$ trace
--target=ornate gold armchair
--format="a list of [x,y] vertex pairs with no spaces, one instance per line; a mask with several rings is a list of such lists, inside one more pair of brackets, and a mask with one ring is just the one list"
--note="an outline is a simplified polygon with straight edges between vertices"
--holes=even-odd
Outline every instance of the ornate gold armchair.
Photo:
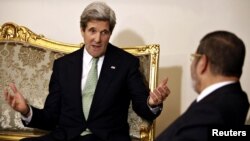
[[[0,28],[0,85],[5,86],[10,82],[14,82],[31,104],[39,108],[43,107],[44,102],[48,92],[48,85],[51,73],[52,64],[55,59],[66,54],[74,51],[80,48],[81,44],[68,44],[47,39],[42,35],[37,35],[27,28],[23,26],[19,26],[13,23],[5,23]],[[3,88],[0,88],[0,140],[18,140],[24,137],[31,136],[38,136],[44,133],[44,131],[24,127],[21,122],[19,113],[13,111],[4,100],[3,93]],[[126,47],[123,49],[139,57],[141,65],[140,69],[144,75],[151,90],[152,89],[156,88],[158,66],[159,50],[159,45],[151,45],[130,47]],[[129,113],[128,121],[130,125],[130,133],[132,140],[153,141],[154,135],[154,123],[149,123],[135,114],[131,107]]]

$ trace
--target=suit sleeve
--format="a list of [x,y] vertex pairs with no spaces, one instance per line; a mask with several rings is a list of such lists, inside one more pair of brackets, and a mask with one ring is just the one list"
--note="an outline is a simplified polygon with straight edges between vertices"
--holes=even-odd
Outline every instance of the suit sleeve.
[[60,112],[61,95],[60,94],[60,87],[58,79],[58,69],[59,71],[58,63],[55,61],[54,63],[53,70],[50,81],[49,86],[49,93],[46,99],[45,104],[43,109],[39,109],[35,107],[31,106],[33,113],[32,119],[31,120],[29,124],[25,126],[36,128],[46,130],[51,130],[55,128],[58,123],[58,119]]
[[147,84],[146,85],[146,80],[141,72],[140,73],[139,66],[139,60],[137,57],[135,61],[131,61],[130,68],[130,70],[128,74],[128,86],[129,90],[131,93],[132,101],[132,105],[133,109],[138,115],[147,120],[151,121],[155,119],[160,113],[160,111],[156,113],[156,114],[151,111],[147,103],[147,101],[149,94],[149,88]]

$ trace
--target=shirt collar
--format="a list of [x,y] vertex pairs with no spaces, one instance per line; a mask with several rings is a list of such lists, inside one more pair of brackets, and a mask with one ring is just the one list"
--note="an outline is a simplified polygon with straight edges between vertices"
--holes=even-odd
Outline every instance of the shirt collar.
[[226,85],[231,84],[236,82],[234,81],[224,81],[226,82],[221,82],[213,84],[204,89],[200,94],[200,96],[199,94],[196,100],[198,103],[200,101],[210,94],[217,89]]
[[[84,63],[89,64],[91,61],[93,57],[90,55],[86,49],[87,48],[84,48],[83,55],[83,59]],[[103,54],[100,58],[99,56],[99,61],[97,62],[103,61],[104,57],[104,56]]]
[[[90,65],[91,62],[93,57],[90,55],[86,49],[87,48],[84,48],[83,55],[83,63],[86,64]],[[101,55],[103,56],[99,57],[98,66],[102,66],[105,55]]]
[[90,63],[92,58],[93,58],[88,52],[86,49],[87,48],[84,48],[83,57],[84,64],[89,64]]

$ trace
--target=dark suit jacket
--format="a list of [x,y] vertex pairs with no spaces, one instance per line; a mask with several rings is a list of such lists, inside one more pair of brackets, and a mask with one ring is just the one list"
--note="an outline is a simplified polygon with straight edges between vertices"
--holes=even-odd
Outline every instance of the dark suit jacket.
[[151,121],[156,118],[159,114],[153,114],[150,110],[147,104],[147,98],[149,94],[148,86],[145,85],[141,74],[139,71],[139,59],[121,49],[109,44],[105,56],[103,64],[89,114],[88,121],[84,118],[82,106],[81,85],[83,52],[83,48],[77,51],[55,60],[52,74],[49,86],[49,94],[45,103],[44,109],[39,109],[32,107],[33,111],[33,116],[31,121],[28,126],[31,127],[48,130],[54,130],[50,133],[55,139],[64,140],[70,140],[79,135],[88,127],[95,135],[104,140],[125,141],[130,141],[129,132],[129,126],[127,120],[130,102],[132,99],[133,108],[137,114],[146,119]]
[[157,137],[156,141],[207,141],[209,134],[209,128],[218,127],[216,126],[223,127],[232,127],[242,125],[244,125],[246,118],[249,106],[247,95],[243,92],[241,88],[240,83],[236,83],[227,85],[216,90],[206,97],[199,102],[194,101],[183,115],[181,116],[174,122],[164,131]]

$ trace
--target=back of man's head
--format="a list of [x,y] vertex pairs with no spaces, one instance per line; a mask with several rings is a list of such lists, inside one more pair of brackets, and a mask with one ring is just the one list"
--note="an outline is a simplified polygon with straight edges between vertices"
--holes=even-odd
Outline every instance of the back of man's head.
[[207,56],[209,62],[211,67],[211,71],[213,74],[227,76],[235,76],[239,78],[241,77],[244,62],[245,54],[245,46],[242,40],[232,33],[227,31],[215,31],[210,33],[209,33],[202,38],[200,42],[200,44],[197,50],[197,53],[202,54]]

